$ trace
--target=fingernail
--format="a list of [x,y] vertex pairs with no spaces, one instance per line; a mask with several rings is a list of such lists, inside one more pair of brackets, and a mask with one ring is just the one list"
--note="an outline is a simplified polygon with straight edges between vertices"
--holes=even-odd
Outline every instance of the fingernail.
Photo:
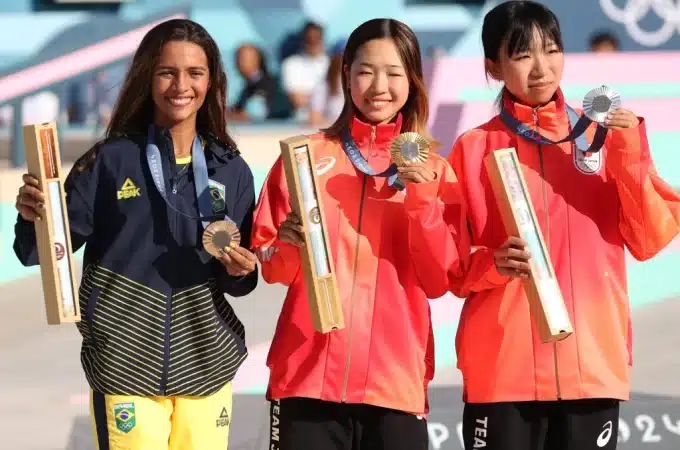
[[44,207],[44,204],[41,202],[37,204],[37,207],[41,209]]

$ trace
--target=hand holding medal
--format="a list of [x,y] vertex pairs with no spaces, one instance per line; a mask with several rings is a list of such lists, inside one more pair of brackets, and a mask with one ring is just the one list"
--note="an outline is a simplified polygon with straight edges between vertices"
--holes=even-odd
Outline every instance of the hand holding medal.
[[235,276],[245,276],[254,270],[257,264],[257,260],[254,254],[246,249],[240,247],[240,243],[241,235],[239,230],[233,222],[227,221],[217,221],[209,224],[206,228],[203,234],[203,244],[206,251],[211,255],[222,262],[230,275]]
[[583,104],[584,113],[589,119],[610,129],[623,128],[633,128],[639,125],[639,119],[634,113],[628,110],[621,108],[621,96],[606,85],[601,87],[591,90],[584,99]]
[[398,136],[393,142],[391,148],[391,154],[392,160],[397,167],[399,177],[403,182],[424,183],[436,180],[436,173],[426,165],[428,159],[430,147],[427,139],[415,132],[406,132]]

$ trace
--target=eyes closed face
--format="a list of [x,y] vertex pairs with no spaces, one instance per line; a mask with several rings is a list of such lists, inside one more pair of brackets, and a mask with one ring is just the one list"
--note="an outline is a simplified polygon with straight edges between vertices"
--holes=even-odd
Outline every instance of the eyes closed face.
[[152,85],[152,94],[156,109],[156,120],[161,124],[169,127],[188,120],[195,120],[198,111],[204,102],[210,82],[208,63],[206,54],[200,46],[191,42],[179,41],[170,41],[164,45],[154,71]]
[[508,58],[506,47],[501,50],[498,63],[489,62],[492,77],[504,82],[507,89],[523,103],[532,106],[543,105],[551,101],[560,84],[564,66],[564,54],[553,41],[544,42],[543,35],[535,28],[531,48],[526,51],[517,53]]
[[395,44],[390,38],[370,40],[359,48],[354,61],[349,69],[350,91],[353,103],[360,113],[363,119],[374,124],[387,123],[393,119],[405,104],[409,95],[409,80]]

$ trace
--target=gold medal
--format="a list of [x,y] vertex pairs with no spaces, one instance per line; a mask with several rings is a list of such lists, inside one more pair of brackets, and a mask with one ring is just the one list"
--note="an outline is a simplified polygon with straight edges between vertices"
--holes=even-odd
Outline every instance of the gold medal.
[[209,224],[204,231],[202,238],[204,247],[208,253],[214,257],[218,258],[227,253],[240,244],[241,237],[239,229],[233,222],[223,221],[217,221]]
[[419,134],[414,132],[407,132],[399,135],[393,142],[391,148],[391,156],[392,160],[396,165],[400,166],[407,162],[425,162],[428,158],[430,147],[429,143],[426,138]]

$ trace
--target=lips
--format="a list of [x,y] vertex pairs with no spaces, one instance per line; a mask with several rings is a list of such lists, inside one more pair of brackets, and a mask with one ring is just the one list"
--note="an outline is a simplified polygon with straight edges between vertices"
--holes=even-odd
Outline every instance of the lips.
[[191,97],[175,97],[173,98],[167,98],[167,101],[173,106],[178,107],[182,107],[187,105],[194,99]]
[[543,83],[538,83],[530,85],[529,86],[530,89],[541,89],[549,87],[553,83],[545,82]]
[[367,103],[372,107],[376,109],[380,109],[384,107],[390,103],[390,100],[376,99],[372,99],[374,100],[367,100]]

